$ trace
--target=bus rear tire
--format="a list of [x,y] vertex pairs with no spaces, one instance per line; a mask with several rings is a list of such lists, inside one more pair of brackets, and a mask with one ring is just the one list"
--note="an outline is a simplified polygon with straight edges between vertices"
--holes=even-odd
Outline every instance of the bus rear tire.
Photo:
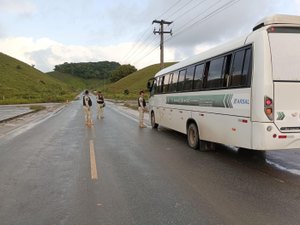
[[190,148],[191,147],[193,149],[198,150],[199,148],[199,134],[198,129],[195,123],[191,123],[188,125],[187,132],[187,142]]
[[155,115],[153,111],[151,113],[151,125],[153,129],[155,129],[159,126],[158,125],[155,121]]

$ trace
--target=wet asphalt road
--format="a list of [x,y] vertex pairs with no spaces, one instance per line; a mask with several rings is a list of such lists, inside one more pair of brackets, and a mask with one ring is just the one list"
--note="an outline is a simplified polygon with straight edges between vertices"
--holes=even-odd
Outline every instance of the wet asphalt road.
[[[126,115],[110,104],[105,108],[105,119],[95,120],[92,128],[84,127],[81,100],[72,103],[52,117],[23,132],[9,135],[0,139],[0,224],[127,224],[229,224],[259,224],[298,225],[300,220],[300,176],[278,169],[267,161],[264,156],[242,154],[222,145],[215,151],[203,153],[189,149],[186,144],[184,135],[165,129],[154,130],[150,128],[140,129],[136,120]],[[275,158],[282,152],[267,157]]]

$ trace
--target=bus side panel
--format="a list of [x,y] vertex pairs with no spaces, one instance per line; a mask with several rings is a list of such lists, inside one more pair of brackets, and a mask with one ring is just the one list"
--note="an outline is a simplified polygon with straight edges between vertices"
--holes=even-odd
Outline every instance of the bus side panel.
[[[151,97],[149,101],[150,111],[153,110],[154,114],[155,114],[155,118],[156,122],[157,123],[161,125],[162,121],[164,121],[164,115],[162,113],[162,99],[163,95],[155,95]],[[148,115],[150,116],[152,115],[150,114]],[[149,118],[151,121],[151,117]]]
[[169,109],[164,107],[160,107],[158,111],[159,123],[161,126],[168,127],[172,127],[172,125],[170,119],[171,119],[170,115],[170,111]]
[[251,139],[252,127],[249,118],[240,117],[232,116],[228,116],[224,117],[224,115],[198,112],[193,112],[192,117],[198,122],[198,126],[200,134],[200,139],[213,142],[241,147],[247,148],[251,148]]
[[257,122],[268,122],[270,121],[267,117],[264,111],[264,101],[265,97],[274,98],[273,93],[273,83],[271,61],[271,55],[267,33],[264,29],[263,31],[259,32],[254,35],[251,35],[248,39],[249,42],[253,41],[253,62],[252,75],[251,90],[252,88],[251,115],[252,121]]
[[182,133],[186,134],[187,132],[187,127],[186,127],[188,119],[192,118],[191,117],[191,111],[179,109],[170,109],[168,110],[172,111],[170,115],[170,127],[175,130]]

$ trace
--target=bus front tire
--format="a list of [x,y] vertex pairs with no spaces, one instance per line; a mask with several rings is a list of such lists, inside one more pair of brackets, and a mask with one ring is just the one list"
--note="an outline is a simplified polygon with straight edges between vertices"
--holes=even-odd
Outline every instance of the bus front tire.
[[199,134],[198,129],[195,123],[191,123],[188,125],[187,132],[187,140],[189,147],[191,147],[193,149],[198,150],[199,148]]
[[159,126],[158,125],[155,121],[155,115],[153,111],[151,113],[151,125],[153,129],[155,129]]

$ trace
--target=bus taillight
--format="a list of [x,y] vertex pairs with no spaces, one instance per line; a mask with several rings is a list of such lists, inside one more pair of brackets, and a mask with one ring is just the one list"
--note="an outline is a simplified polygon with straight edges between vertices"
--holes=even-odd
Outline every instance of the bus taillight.
[[275,31],[275,27],[271,27],[267,29],[268,33],[274,33]]
[[266,115],[269,119],[270,120],[272,121],[273,119],[273,100],[270,98],[266,96],[265,97],[264,106],[264,110]]
[[266,99],[265,105],[266,104],[268,106],[272,105],[272,101],[270,98]]

